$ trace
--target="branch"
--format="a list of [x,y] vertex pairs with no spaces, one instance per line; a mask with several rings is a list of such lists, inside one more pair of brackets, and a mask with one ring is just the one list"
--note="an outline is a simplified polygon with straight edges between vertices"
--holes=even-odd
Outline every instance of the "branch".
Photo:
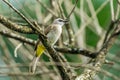
[[38,27],[39,26],[34,26],[30,20],[28,19],[19,11],[11,4],[6,0],[3,0],[10,8],[14,10],[17,14],[21,16],[21,18],[22,18],[29,24],[33,31],[34,29],[36,33],[37,30],[37,33],[43,36],[43,37],[47,37],[43,34],[42,34]]
[[104,39],[103,44],[108,40],[110,32],[115,28],[114,25],[119,22],[119,18],[118,20],[112,21],[111,22],[109,26]]
[[73,13],[78,2],[78,0],[76,0],[75,3],[74,7],[73,8],[67,17],[67,19],[70,18],[71,14]]
[[[92,52],[84,49],[76,48],[60,48],[56,46],[54,46],[55,50],[62,53],[70,54],[74,54],[83,55],[91,58],[95,58],[97,56],[96,53],[97,52]],[[0,34],[8,37],[11,38],[18,40],[24,43],[27,43],[31,45],[35,46],[36,42],[36,41],[33,40],[22,36],[14,33],[12,33],[8,31],[0,31]]]
[[[108,52],[108,51],[112,46],[118,36],[119,35],[113,35],[116,33],[120,31],[120,23],[118,24],[117,22],[117,24],[113,31],[111,35],[107,40],[107,42],[106,40],[102,47],[96,55],[97,55],[97,56],[94,62],[90,63],[95,65],[93,65],[91,66],[98,70],[100,70],[101,66],[104,64],[106,55]],[[86,69],[83,73],[83,74],[77,77],[76,80],[79,80],[77,79],[82,80],[90,80],[91,79],[96,75],[97,71],[89,69]],[[115,23],[112,25],[115,26]]]
[[14,73],[12,72],[0,72],[1,75],[0,76],[29,76],[42,75],[50,74],[54,72],[55,71],[50,71],[48,72],[38,72],[34,74],[29,73],[25,72]]
[[[73,31],[70,27],[70,25],[66,24],[66,26],[69,38],[69,43],[73,44],[74,40],[73,35]],[[72,13],[73,13],[78,2],[78,0],[76,0],[75,3],[75,4],[73,8],[67,17],[67,19],[69,19]]]
[[[10,3],[6,0],[3,0],[3,2],[4,2],[12,9],[19,15],[31,26],[33,26],[33,25],[23,14],[19,11]],[[33,29],[34,29],[34,28],[33,27]]]
[[120,1],[118,0],[116,0],[118,3],[120,6]]
[[[114,79],[115,80],[119,80],[119,77],[115,76],[117,75],[114,75],[107,71],[103,69],[99,69],[99,70],[91,66],[85,65],[80,65],[76,67],[80,67],[81,69],[81,67],[93,70],[94,71],[102,73],[102,74]],[[90,78],[88,79],[84,79],[80,76],[76,78],[76,80],[95,80]],[[86,77],[88,77],[87,74]],[[88,74],[89,74],[89,73],[88,72]],[[91,77],[92,77],[92,76],[91,75]],[[81,78],[82,78],[83,79],[81,79]]]
[[31,45],[35,45],[37,43],[35,41],[28,38],[22,37],[24,36],[17,35],[17,34],[6,31],[0,31],[0,34],[14,39],[18,40],[22,42],[27,43]]
[[[107,30],[110,30],[110,31],[108,31],[107,31],[106,35],[110,34],[110,32],[111,30],[112,31],[110,37],[109,36],[107,40],[107,37],[105,41],[104,39],[104,43],[101,49],[99,50],[98,55],[99,53],[99,52],[103,50],[104,49],[108,49],[106,48],[110,49],[110,48],[118,36],[118,35],[120,31],[120,20],[119,19],[115,21],[116,22],[110,23],[113,25],[109,26],[109,29]],[[111,28],[112,28],[113,29],[111,29]],[[105,35],[105,37],[106,37],[106,36]]]
[[57,17],[59,16],[55,14],[54,11],[53,11],[44,4],[39,0],[36,1],[41,4],[45,9],[53,15],[53,16]]
[[92,52],[84,49],[76,48],[60,48],[56,46],[54,46],[55,50],[60,52],[63,53],[74,54],[83,55],[87,57],[94,58],[98,55],[95,54],[98,52]]
[[[63,63],[58,55],[58,54],[55,50],[55,49],[51,47],[49,43],[47,42],[47,38],[46,40],[43,36],[40,35],[39,37],[41,41],[50,55],[55,63],[58,62],[60,62],[61,65],[63,65]],[[69,76],[67,71],[66,70],[64,66],[62,66],[56,65],[58,69],[63,80],[71,80],[70,77],[72,76]]]
[[[68,34],[69,42],[71,44],[75,43],[74,42],[73,34],[73,30],[71,28],[69,24],[65,24],[66,29]],[[65,17],[63,13],[63,11],[59,3],[59,1],[57,1],[57,3],[59,7],[60,13],[63,19],[65,19]],[[71,10],[71,12],[72,12],[72,11]],[[68,20],[68,17],[67,18]]]
[[4,16],[0,15],[0,23],[4,25],[5,26],[10,29],[18,32],[23,33],[33,34],[34,32],[32,29],[27,27],[28,26],[23,26],[17,25],[17,24],[12,22],[6,18]]
[[[99,70],[95,69],[95,68],[90,66],[86,64],[83,64],[70,62],[69,64],[76,69],[83,68],[91,69],[101,73],[114,79],[115,80],[119,80],[119,77],[116,76],[110,73],[103,69]],[[18,64],[16,65],[2,66],[0,66],[1,69],[7,69],[21,67],[29,67],[29,65],[27,64]],[[48,66],[53,65],[51,66],[62,65],[60,63],[56,63],[56,64],[49,62],[40,62],[40,64],[37,65],[40,67],[41,67],[41,63],[47,65],[50,65]],[[40,74],[41,73],[42,74],[42,72],[43,72],[44,75],[45,72],[46,74],[46,71],[44,71],[35,73],[34,75]],[[27,76],[32,75],[33,76],[33,74],[25,73],[24,74],[23,72],[23,76],[26,76],[29,75]],[[52,74],[52,71],[47,71],[47,72],[51,72]],[[13,73],[11,74],[17,74],[15,73]],[[21,76],[19,75],[18,75],[16,76]],[[19,74],[21,73],[17,73],[18,74]],[[7,74],[7,73],[6,72],[6,74]],[[13,76],[14,76],[15,75],[13,75]],[[21,75],[22,75],[22,74],[21,74]]]

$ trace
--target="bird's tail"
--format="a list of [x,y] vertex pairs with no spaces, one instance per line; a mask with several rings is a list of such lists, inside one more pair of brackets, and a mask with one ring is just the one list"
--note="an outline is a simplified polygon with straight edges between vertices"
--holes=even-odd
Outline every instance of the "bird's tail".
[[35,54],[32,61],[30,65],[29,71],[33,73],[35,72],[37,65],[37,61],[38,63],[39,58],[45,50],[45,48],[42,44],[38,44],[35,50]]
[[34,73],[36,69],[38,60],[39,60],[39,57],[34,56],[32,62],[31,61],[29,68],[30,66],[29,71],[29,72]]

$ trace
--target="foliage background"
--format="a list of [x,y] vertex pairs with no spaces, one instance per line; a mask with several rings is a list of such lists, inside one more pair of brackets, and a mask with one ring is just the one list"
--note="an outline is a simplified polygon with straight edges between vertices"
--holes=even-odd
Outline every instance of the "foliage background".
[[[70,25],[74,32],[74,36],[75,44],[77,44],[73,46],[83,49],[87,49],[93,51],[98,51],[101,46],[102,41],[104,37],[104,35],[112,19],[111,11],[110,0],[79,0],[79,1],[75,10],[72,14],[70,18]],[[10,65],[29,64],[33,56],[33,46],[27,45],[22,45],[18,51],[18,58],[14,57],[14,50],[15,48],[20,42],[13,39],[7,38],[6,37],[1,35],[0,38],[0,80],[14,80],[19,79],[26,80],[26,77],[26,76],[5,75],[10,72],[26,72],[28,71],[28,67],[9,67]],[[9,0],[9,2],[29,19],[32,21],[36,21],[41,24],[48,25],[53,21],[53,15],[46,10],[41,4],[39,4],[37,0]],[[115,76],[119,77],[120,75],[120,48],[119,50],[120,44],[120,36],[115,42],[115,43],[107,55],[106,59],[114,63],[113,65],[105,64],[104,64],[102,68]],[[1,0],[0,1],[0,15],[4,15],[6,17],[10,20],[20,25],[28,25],[25,21]],[[79,55],[64,54],[66,55],[65,56],[69,62],[76,64],[77,63],[81,63],[85,64],[88,62],[89,58]],[[74,5],[75,1],[76,0],[59,0],[60,3],[63,10],[64,15],[67,16],[70,12]],[[55,12],[55,13],[60,15],[59,11],[57,7],[57,3],[55,3],[55,6],[52,6],[51,0],[41,0],[42,3]],[[103,73],[99,73],[97,77],[96,75],[96,80],[113,80],[112,78],[106,75],[103,75]],[[32,79],[36,80],[40,78],[43,80],[48,80],[47,74],[45,74],[41,77],[37,76],[33,76],[27,77],[27,79]],[[32,39],[35,40],[39,37],[38,36],[34,34],[29,34],[31,35],[25,34],[20,34],[19,32],[19,34]],[[113,4],[114,12],[116,13],[119,7],[117,0],[112,0]],[[66,29],[67,28],[63,27],[63,34],[62,34],[64,42],[68,41]],[[49,60],[47,56],[43,54],[40,60],[42,61],[40,62],[49,62]],[[6,28],[0,24],[0,30],[9,30]],[[79,75],[81,72],[81,68],[77,69],[75,70],[77,71]],[[116,18],[120,18],[119,14]]]

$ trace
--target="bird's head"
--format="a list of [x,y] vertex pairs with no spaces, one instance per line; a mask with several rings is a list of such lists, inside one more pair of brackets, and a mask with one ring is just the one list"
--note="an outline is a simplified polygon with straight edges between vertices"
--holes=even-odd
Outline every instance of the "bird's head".
[[59,18],[55,19],[53,22],[53,24],[57,24],[62,26],[67,23],[68,23],[68,20]]

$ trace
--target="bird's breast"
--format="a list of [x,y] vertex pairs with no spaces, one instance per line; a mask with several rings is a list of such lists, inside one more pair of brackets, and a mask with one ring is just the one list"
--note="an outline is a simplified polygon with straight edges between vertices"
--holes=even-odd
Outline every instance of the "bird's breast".
[[56,43],[60,36],[62,32],[62,27],[60,26],[55,26],[57,27],[53,27],[53,30],[52,28],[48,34],[47,33],[48,42],[52,45],[54,45]]

